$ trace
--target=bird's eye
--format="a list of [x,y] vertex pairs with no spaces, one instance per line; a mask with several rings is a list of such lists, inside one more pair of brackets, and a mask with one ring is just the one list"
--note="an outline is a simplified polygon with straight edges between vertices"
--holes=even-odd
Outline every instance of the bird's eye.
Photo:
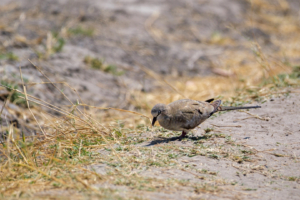
[[161,114],[161,111],[159,109],[158,114]]

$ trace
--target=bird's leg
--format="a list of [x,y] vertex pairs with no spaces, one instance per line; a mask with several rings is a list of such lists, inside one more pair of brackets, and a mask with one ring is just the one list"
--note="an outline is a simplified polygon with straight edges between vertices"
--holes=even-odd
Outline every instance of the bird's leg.
[[187,132],[183,131],[182,132],[182,133],[180,137],[179,138],[180,140],[184,138],[186,136]]

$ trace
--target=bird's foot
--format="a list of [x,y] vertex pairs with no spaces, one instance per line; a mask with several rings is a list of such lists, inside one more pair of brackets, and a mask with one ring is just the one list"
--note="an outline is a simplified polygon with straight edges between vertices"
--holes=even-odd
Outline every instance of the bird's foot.
[[178,139],[179,139],[180,142],[183,138],[185,138],[187,133],[184,131],[182,131],[181,137],[180,135]]

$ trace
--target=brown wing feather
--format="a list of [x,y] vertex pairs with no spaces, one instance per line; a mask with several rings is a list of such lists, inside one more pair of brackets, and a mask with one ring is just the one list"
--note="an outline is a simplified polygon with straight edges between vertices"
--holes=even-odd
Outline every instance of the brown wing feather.
[[214,98],[212,98],[205,101],[206,102],[210,103],[215,100],[214,99]]

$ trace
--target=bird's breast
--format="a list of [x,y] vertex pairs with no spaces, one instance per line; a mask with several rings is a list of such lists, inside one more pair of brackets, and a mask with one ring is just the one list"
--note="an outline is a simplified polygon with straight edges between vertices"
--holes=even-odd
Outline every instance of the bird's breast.
[[187,116],[181,114],[170,116],[159,116],[158,119],[159,124],[166,129],[177,131],[180,131],[188,129],[192,129],[194,128],[204,121],[205,119],[196,113],[191,113]]

